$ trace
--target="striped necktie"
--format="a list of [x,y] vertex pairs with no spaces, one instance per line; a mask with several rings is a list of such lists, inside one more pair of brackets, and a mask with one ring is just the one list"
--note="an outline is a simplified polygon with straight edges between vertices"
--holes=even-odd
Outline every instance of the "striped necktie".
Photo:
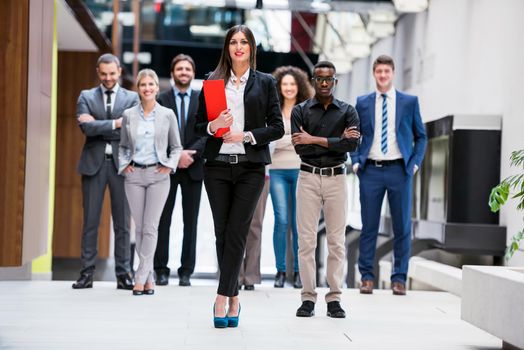
[[387,128],[388,124],[387,105],[387,94],[381,94],[382,98],[383,98],[382,105],[382,120],[381,141],[381,150],[383,154],[386,154],[388,150],[387,139]]

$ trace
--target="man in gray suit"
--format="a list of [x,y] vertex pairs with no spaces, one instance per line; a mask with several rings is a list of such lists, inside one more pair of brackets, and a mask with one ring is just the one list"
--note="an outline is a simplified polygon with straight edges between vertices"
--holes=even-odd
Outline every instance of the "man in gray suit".
[[101,85],[92,89],[82,91],[77,102],[77,121],[86,138],[77,169],[82,176],[83,207],[84,211],[81,250],[82,268],[80,278],[71,286],[75,289],[92,288],[98,240],[98,231],[105,189],[109,185],[113,223],[115,235],[115,269],[118,289],[133,289],[133,284],[130,273],[130,241],[129,236],[130,212],[124,190],[124,177],[118,175],[118,151],[122,119],[121,115],[123,111],[139,103],[138,95],[119,86],[118,81],[121,74],[120,62],[116,56],[109,54],[103,54],[98,60],[96,69]]

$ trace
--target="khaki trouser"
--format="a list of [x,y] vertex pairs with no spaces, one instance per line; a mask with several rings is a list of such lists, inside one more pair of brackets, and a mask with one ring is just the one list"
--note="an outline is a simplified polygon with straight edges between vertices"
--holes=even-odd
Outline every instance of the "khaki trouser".
[[346,178],[344,174],[333,176],[322,176],[300,170],[297,189],[297,219],[299,251],[298,249],[300,274],[303,286],[301,297],[302,301],[309,301],[316,302],[317,295],[315,291],[316,283],[316,270],[315,253],[317,242],[317,235],[320,212],[323,207],[325,221],[328,252],[327,265],[327,280],[330,290],[325,297],[326,302],[340,301],[341,290],[343,281],[343,274],[345,255],[345,234],[347,203],[347,193]]

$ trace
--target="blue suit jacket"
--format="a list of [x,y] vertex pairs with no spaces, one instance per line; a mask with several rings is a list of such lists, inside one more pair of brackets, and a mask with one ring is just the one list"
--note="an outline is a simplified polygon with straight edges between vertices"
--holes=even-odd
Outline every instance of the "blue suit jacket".
[[[418,100],[416,96],[409,95],[396,91],[396,108],[395,125],[397,142],[404,161],[407,174],[413,174],[414,165],[420,166],[424,157],[425,150],[427,143],[427,138],[424,126],[421,118]],[[375,123],[375,103],[376,93],[374,92],[367,95],[361,96],[357,98],[356,109],[360,118],[360,130],[362,137],[361,143],[356,151],[351,153],[352,164],[359,163],[362,170],[364,168],[373,142]]]

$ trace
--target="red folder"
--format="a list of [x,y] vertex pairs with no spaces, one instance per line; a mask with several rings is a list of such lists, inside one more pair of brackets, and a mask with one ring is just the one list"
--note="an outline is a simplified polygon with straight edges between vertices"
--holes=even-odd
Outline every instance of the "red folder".
[[[211,121],[215,119],[219,116],[221,112],[227,109],[227,104],[225,92],[225,87],[224,80],[203,80],[203,89],[207,113],[208,121]],[[214,135],[214,137],[221,137],[229,131],[229,127],[225,128],[219,128]]]

